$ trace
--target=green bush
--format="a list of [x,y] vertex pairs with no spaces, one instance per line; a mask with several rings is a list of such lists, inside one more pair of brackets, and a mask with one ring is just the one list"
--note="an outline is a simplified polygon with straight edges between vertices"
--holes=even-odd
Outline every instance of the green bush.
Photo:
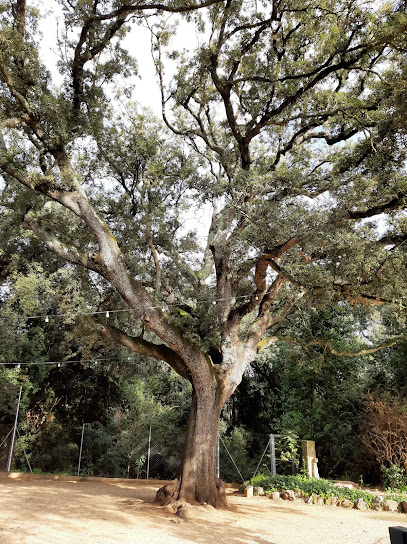
[[407,491],[407,472],[395,465],[391,465],[388,467],[382,465],[381,469],[383,476],[383,484],[386,489],[401,491]]

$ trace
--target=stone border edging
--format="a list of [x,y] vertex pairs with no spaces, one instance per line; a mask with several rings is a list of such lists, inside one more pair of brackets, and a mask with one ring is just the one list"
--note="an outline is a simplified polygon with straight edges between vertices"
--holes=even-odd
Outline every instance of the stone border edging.
[[[354,501],[347,499],[340,499],[334,496],[324,499],[320,496],[304,495],[300,492],[295,492],[292,490],[285,490],[281,492],[272,492],[267,496],[272,500],[283,500],[294,501],[297,499],[308,504],[312,504],[334,506],[338,506],[347,508],[351,508],[359,510],[371,510],[376,511],[380,510],[407,514],[407,501],[401,501],[399,502],[391,499],[387,499],[383,496],[377,495],[370,507],[363,499],[359,498]],[[261,487],[256,490],[262,490],[258,495],[266,495]]]

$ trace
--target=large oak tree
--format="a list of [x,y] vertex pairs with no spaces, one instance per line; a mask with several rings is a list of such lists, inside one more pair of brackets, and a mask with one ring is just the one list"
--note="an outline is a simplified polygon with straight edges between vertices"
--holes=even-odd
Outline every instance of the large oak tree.
[[[164,361],[193,386],[192,404],[178,481],[159,492],[161,502],[183,501],[225,505],[224,487],[215,475],[215,447],[220,411],[261,349],[286,339],[283,324],[295,311],[305,311],[329,299],[365,303],[395,302],[406,285],[405,260],[405,140],[403,106],[405,99],[405,39],[407,20],[404,5],[371,6],[369,2],[341,1],[266,1],[257,0],[130,2],[102,0],[62,1],[65,22],[59,38],[62,84],[57,86],[39,56],[36,12],[22,0],[1,3],[0,167],[4,181],[2,207],[21,218],[29,245],[34,237],[61,259],[88,272],[96,288],[106,292],[106,301],[119,300],[134,312],[140,326],[135,330],[133,318],[120,328],[109,321],[98,325],[106,342],[116,342],[138,353]],[[153,51],[162,98],[164,127],[126,102],[129,89],[125,80],[136,72],[130,39],[141,21],[151,29]],[[195,25],[199,43],[194,51],[171,51],[171,38],[177,27],[169,27],[168,11],[187,15],[184,24]],[[183,224],[189,213],[199,208],[212,215],[205,240],[201,229],[194,233]],[[7,276],[7,258],[0,256],[0,274]],[[381,217],[380,229],[369,219]]]

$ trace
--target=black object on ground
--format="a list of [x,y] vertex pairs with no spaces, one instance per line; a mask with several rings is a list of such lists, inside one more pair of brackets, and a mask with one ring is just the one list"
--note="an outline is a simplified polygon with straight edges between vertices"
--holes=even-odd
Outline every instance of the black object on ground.
[[391,544],[407,544],[407,528],[405,527],[389,527],[390,538]]

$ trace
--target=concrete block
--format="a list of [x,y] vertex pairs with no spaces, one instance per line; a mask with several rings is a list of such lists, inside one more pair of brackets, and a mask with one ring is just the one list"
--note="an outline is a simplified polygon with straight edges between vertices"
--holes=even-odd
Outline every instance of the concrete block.
[[247,497],[253,497],[254,493],[253,486],[249,486],[245,488],[244,492],[244,496]]

